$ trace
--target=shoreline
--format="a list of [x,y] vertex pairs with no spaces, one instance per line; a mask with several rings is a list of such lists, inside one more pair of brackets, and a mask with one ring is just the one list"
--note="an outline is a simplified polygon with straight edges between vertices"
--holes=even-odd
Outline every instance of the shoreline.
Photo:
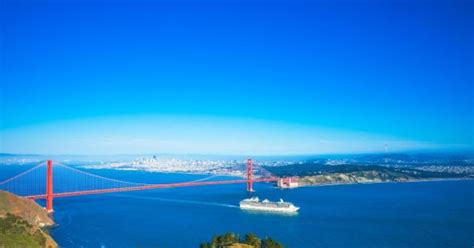
[[291,188],[279,188],[282,189],[292,189],[308,187],[319,187],[334,186],[355,185],[360,185],[381,184],[394,184],[401,183],[399,184],[408,183],[416,183],[433,182],[454,181],[465,181],[474,180],[474,178],[434,178],[432,179],[422,179],[403,181],[392,181],[370,182],[360,182],[338,183],[331,183],[317,184],[313,184],[303,185]]

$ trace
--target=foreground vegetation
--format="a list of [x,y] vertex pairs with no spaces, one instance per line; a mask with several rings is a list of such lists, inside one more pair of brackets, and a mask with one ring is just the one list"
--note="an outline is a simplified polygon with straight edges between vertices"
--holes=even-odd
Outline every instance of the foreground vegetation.
[[17,248],[15,247],[21,248],[26,247],[30,248],[41,247],[47,247],[46,240],[47,242],[46,234],[40,229],[35,229],[32,225],[22,218],[8,213],[4,218],[0,218],[0,247]]
[[238,234],[232,233],[226,233],[222,235],[213,236],[211,242],[202,243],[199,248],[283,248],[284,246],[280,243],[268,237],[261,239],[254,234],[250,233],[246,234],[242,239]]
[[54,221],[49,217],[46,211],[32,200],[26,199],[4,191],[0,191],[0,248],[34,248],[38,247],[53,248],[57,247],[57,245],[44,228],[54,225]]

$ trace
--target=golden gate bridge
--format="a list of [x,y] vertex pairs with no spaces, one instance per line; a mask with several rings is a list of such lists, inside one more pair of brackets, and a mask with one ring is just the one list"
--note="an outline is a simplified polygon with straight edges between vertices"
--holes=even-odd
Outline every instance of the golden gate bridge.
[[46,200],[46,209],[49,213],[53,211],[53,198],[69,197],[118,192],[146,190],[165,188],[190,187],[195,186],[237,184],[247,184],[246,188],[248,192],[253,192],[253,182],[271,182],[279,180],[266,171],[266,177],[258,178],[254,178],[253,174],[254,166],[252,159],[248,159],[246,165],[246,179],[204,181],[203,179],[185,182],[150,184],[125,181],[98,175],[84,171],[78,169],[61,163],[55,162],[53,167],[53,160],[47,160],[27,170],[0,182],[0,189],[34,200],[42,199]]

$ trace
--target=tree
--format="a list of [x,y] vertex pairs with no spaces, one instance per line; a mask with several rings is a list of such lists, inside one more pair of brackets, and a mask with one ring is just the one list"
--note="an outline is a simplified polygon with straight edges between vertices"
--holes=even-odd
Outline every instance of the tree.
[[261,248],[283,248],[283,245],[275,241],[270,238],[266,237],[268,238],[263,239],[261,244]]
[[251,233],[246,234],[242,240],[239,235],[231,232],[229,232],[222,235],[214,235],[211,240],[211,242],[205,242],[200,244],[200,248],[223,248],[230,247],[236,244],[245,244],[254,248],[284,248],[283,245],[275,241],[268,237],[262,240],[259,239],[255,234]]
[[244,243],[252,246],[256,248],[260,248],[261,246],[261,242],[260,240],[256,235],[252,233],[249,233],[245,235],[245,238]]
[[227,245],[239,242],[239,236],[234,233],[228,232],[230,233],[225,233],[222,237],[222,243],[223,245]]

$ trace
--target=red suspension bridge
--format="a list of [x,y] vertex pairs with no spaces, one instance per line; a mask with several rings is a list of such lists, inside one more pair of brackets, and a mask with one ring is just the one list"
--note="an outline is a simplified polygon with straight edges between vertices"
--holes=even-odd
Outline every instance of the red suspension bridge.
[[67,197],[118,192],[146,190],[154,189],[213,185],[236,184],[246,184],[249,192],[253,192],[253,182],[268,182],[277,181],[278,179],[265,171],[266,177],[262,178],[254,178],[253,173],[253,162],[248,158],[246,166],[246,179],[204,181],[209,178],[186,182],[155,184],[139,183],[119,180],[90,173],[59,163],[54,163],[53,167],[53,160],[48,160],[12,177],[0,182],[0,189],[34,200],[41,199],[46,199],[46,208],[48,212],[53,212],[53,198]]

